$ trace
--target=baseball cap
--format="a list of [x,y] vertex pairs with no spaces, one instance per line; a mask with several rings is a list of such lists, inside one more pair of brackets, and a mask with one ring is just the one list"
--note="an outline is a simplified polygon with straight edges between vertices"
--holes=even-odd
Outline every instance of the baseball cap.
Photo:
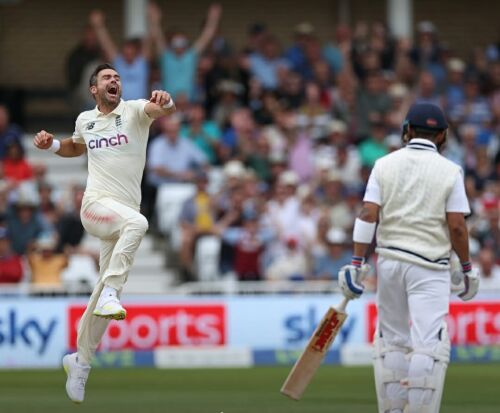
[[443,112],[438,106],[430,103],[415,103],[410,108],[406,117],[406,119],[410,126],[434,130],[440,130],[447,129],[448,125]]

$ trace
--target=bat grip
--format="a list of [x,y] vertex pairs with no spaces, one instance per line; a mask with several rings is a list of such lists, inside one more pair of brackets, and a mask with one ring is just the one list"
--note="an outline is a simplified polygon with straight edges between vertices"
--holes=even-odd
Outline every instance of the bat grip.
[[349,298],[345,297],[343,299],[337,308],[340,311],[345,312],[345,310],[349,301],[350,301]]

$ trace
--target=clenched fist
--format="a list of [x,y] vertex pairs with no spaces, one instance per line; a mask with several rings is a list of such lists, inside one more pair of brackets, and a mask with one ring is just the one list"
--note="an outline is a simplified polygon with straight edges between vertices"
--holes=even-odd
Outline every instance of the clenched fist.
[[151,95],[150,102],[157,104],[160,106],[163,106],[167,104],[171,101],[171,97],[170,94],[165,91],[159,90],[154,90]]
[[36,134],[34,140],[34,144],[37,148],[45,150],[50,148],[53,142],[54,136],[46,131],[42,130]]

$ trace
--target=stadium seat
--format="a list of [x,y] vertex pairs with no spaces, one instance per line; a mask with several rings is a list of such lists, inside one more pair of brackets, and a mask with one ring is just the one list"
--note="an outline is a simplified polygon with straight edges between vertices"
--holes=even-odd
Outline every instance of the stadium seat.
[[158,190],[156,205],[157,216],[159,229],[164,235],[169,236],[178,219],[182,209],[183,203],[195,194],[196,190],[196,186],[194,184],[182,183],[170,183],[166,184],[163,184]]

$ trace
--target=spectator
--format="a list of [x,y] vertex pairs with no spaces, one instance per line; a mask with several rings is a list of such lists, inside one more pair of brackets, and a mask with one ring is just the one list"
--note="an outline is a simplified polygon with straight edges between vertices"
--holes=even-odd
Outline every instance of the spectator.
[[383,121],[379,120],[372,123],[372,133],[370,138],[363,142],[359,146],[359,153],[362,164],[371,167],[375,164],[376,160],[388,153],[388,149],[385,140],[387,135],[386,131],[386,127]]
[[284,242],[285,248],[283,254],[276,258],[267,269],[266,274],[266,279],[273,281],[286,280],[304,280],[309,272],[306,253],[299,246],[298,240],[294,237],[287,237]]
[[226,160],[238,154],[243,157],[247,156],[253,146],[253,142],[256,137],[256,129],[254,120],[250,111],[242,108],[235,111],[231,114],[231,126],[223,133],[222,144],[222,159]]
[[8,108],[4,105],[0,103],[0,163],[6,157],[8,148],[11,144],[15,143],[22,147],[22,130],[16,125],[10,123],[9,114]]
[[[95,32],[90,24],[86,24],[83,30],[81,40],[70,52],[66,60],[65,70],[66,74],[66,83],[73,104],[77,108],[81,108],[83,103],[80,98],[80,87],[82,82],[88,85],[88,76],[84,76],[85,67],[101,58],[101,53]],[[75,109],[75,113],[80,111]]]
[[34,174],[33,168],[24,156],[24,150],[20,143],[14,141],[8,145],[5,158],[3,160],[3,171],[5,179],[12,181],[16,185],[24,181],[30,180],[33,178]]
[[193,104],[190,108],[189,113],[188,124],[181,128],[180,134],[183,138],[187,138],[197,146],[199,150],[203,152],[209,163],[214,164],[216,163],[220,149],[220,141],[222,133],[217,125],[214,121],[205,119],[205,110],[202,104]]
[[207,191],[208,177],[204,172],[200,171],[196,175],[195,179],[197,191],[195,195],[184,203],[180,217],[181,237],[181,247],[180,251],[181,271],[185,281],[193,280],[193,256],[197,240],[201,237],[212,234],[214,230],[215,218],[215,210],[213,201]]
[[490,248],[484,248],[480,250],[478,262],[480,271],[481,282],[480,280],[480,289],[483,291],[492,291],[490,290],[500,291],[500,267],[495,261],[495,255],[494,251]]
[[143,99],[149,97],[149,62],[151,55],[149,41],[138,38],[133,38],[125,39],[119,52],[109,33],[105,24],[105,16],[103,12],[99,10],[93,10],[89,17],[89,21],[92,28],[95,32],[98,43],[104,54],[105,60],[112,63],[120,75],[123,93],[121,97],[125,100],[130,100]]
[[337,228],[343,229],[347,231],[351,228],[353,224],[351,212],[345,200],[344,193],[345,189],[342,182],[340,173],[335,170],[331,170],[328,175],[324,187],[321,189],[323,193],[321,198],[324,211],[327,215],[331,224]]
[[221,227],[220,229],[223,242],[234,247],[234,271],[239,281],[256,281],[262,279],[262,257],[267,243],[272,240],[272,233],[260,227],[258,216],[253,212],[249,211],[243,215],[243,223],[242,227],[225,228]]
[[476,125],[479,129],[486,129],[490,127],[490,123],[493,118],[489,104],[486,98],[480,94],[479,79],[475,74],[469,74],[465,80],[465,84],[464,88],[465,98],[463,102],[456,105],[452,111],[449,114],[450,119],[455,125],[465,123]]
[[23,278],[24,274],[21,256],[17,255],[12,251],[10,241],[8,237],[7,229],[3,227],[0,227],[0,284],[9,283],[19,283]]
[[311,80],[313,76],[312,68],[309,63],[306,54],[308,43],[311,41],[315,31],[314,26],[308,22],[301,22],[294,27],[294,42],[285,52],[284,56],[289,63],[292,70],[300,74],[303,79]]
[[335,31],[335,41],[327,43],[323,48],[322,55],[329,65],[332,71],[336,74],[341,72],[343,68],[344,64],[344,55],[341,49],[350,48],[350,44],[352,40],[352,36],[350,28],[344,24],[340,24]]
[[28,252],[32,249],[34,241],[38,238],[44,229],[43,222],[38,210],[38,202],[37,195],[32,189],[23,184],[17,191],[13,205],[10,208],[7,215],[7,226],[13,249],[17,254],[22,255]]
[[279,85],[278,80],[278,70],[283,67],[288,69],[288,64],[286,60],[280,56],[280,51],[277,39],[271,35],[267,35],[263,40],[259,50],[250,55],[250,72],[259,82],[263,88],[273,90],[277,89]]
[[390,108],[390,99],[384,88],[384,80],[381,72],[372,72],[367,75],[362,86],[358,91],[356,103],[356,118],[357,124],[356,135],[358,140],[362,140],[370,135],[370,127],[371,122],[379,120]]
[[31,270],[31,281],[33,285],[57,287],[61,285],[61,276],[64,269],[68,263],[66,256],[55,252],[56,244],[56,240],[54,234],[46,233],[40,236],[36,241],[35,246],[35,250],[28,255],[28,260]]
[[346,248],[347,237],[345,231],[339,228],[331,227],[326,235],[327,249],[326,253],[321,254],[314,256],[313,263],[312,275],[314,279],[336,280],[338,276],[338,273],[342,266],[350,264],[352,252]]
[[462,103],[465,99],[464,86],[464,81],[465,63],[461,60],[457,58],[453,58],[448,61],[448,74],[447,83],[444,95],[446,109],[448,113],[452,112],[457,105]]
[[417,103],[431,103],[438,106],[442,107],[442,102],[441,97],[437,94],[436,85],[434,78],[430,72],[422,72],[420,75],[417,93],[415,98]]
[[39,211],[45,227],[51,231],[55,231],[57,223],[59,219],[59,212],[54,201],[53,196],[53,189],[51,185],[46,182],[40,182],[38,185]]
[[411,59],[416,66],[423,69],[428,69],[431,63],[437,63],[439,59],[440,49],[438,42],[436,29],[434,24],[429,21],[421,21],[417,26],[417,38],[416,43],[410,52]]
[[162,79],[163,89],[168,91],[175,100],[181,94],[185,95],[190,101],[194,99],[195,95],[196,73],[198,58],[208,46],[214,37],[216,33],[222,13],[222,7],[218,4],[212,4],[208,10],[205,24],[200,35],[193,45],[189,47],[189,42],[187,37],[184,33],[180,32],[173,33],[169,40],[168,46],[161,30],[161,23],[162,15],[158,6],[150,2],[149,13],[149,23],[151,27],[151,35],[157,51],[161,66]]
[[189,140],[181,138],[179,134],[180,128],[180,121],[176,116],[162,117],[160,123],[162,134],[155,139],[149,147],[147,165],[149,182],[156,187],[164,183],[175,182],[192,182],[195,176],[195,171],[206,164],[206,158],[196,145]]

